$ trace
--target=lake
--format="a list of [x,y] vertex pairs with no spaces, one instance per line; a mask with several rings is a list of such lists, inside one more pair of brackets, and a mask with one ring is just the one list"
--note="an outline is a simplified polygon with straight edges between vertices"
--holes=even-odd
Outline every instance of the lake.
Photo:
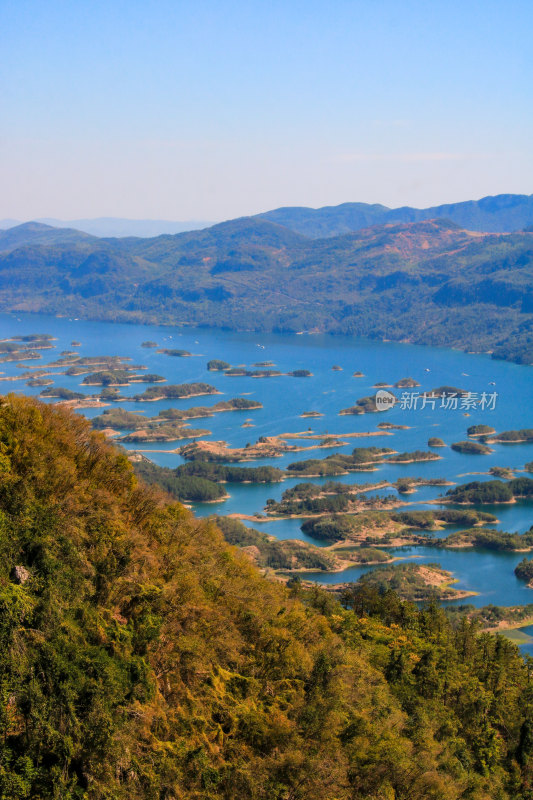
[[[194,427],[209,428],[212,440],[226,440],[230,446],[243,446],[261,436],[312,430],[322,435],[377,431],[377,423],[385,421],[411,427],[374,438],[348,439],[348,445],[328,451],[314,449],[266,461],[249,462],[250,467],[268,463],[281,468],[297,460],[339,452],[350,453],[355,446],[384,446],[400,451],[426,450],[429,436],[441,437],[447,444],[465,439],[467,426],[483,423],[500,430],[533,427],[531,368],[491,359],[489,355],[472,355],[453,350],[323,335],[249,334],[207,329],[100,323],[42,315],[4,314],[0,316],[0,338],[38,333],[56,336],[55,350],[43,350],[40,361],[27,361],[25,367],[39,367],[58,358],[61,351],[74,349],[83,356],[120,355],[147,366],[147,372],[163,374],[170,384],[201,381],[214,385],[223,395],[147,403],[119,402],[120,407],[152,416],[166,408],[213,404],[219,400],[242,396],[262,402],[263,409],[219,414],[192,423]],[[488,604],[509,605],[533,602],[533,592],[514,576],[514,568],[523,555],[473,549],[452,550],[409,547],[396,550],[394,555],[439,563],[458,578],[457,587],[480,592],[467,601],[479,606]],[[526,462],[533,460],[533,443],[512,445],[493,444],[494,453],[484,456],[457,454],[448,447],[436,450],[442,460],[415,464],[378,466],[378,470],[334,478],[347,483],[361,483],[408,476],[442,478],[459,483],[490,478],[472,473],[488,471],[491,466],[506,466],[521,470]],[[420,383],[419,393],[447,384],[476,394],[496,394],[494,408],[454,409],[439,408],[405,409],[398,405],[383,413],[340,417],[338,411],[353,405],[357,399],[374,393],[377,381],[391,384],[410,376]],[[262,512],[268,498],[280,499],[284,490],[305,479],[319,484],[328,479],[295,478],[273,485],[227,485],[231,498],[218,504],[195,504],[197,515]],[[217,358],[235,365],[272,361],[282,373],[302,368],[314,373],[311,378],[277,377],[270,378],[232,377],[207,370],[206,361]],[[499,518],[498,530],[525,532],[533,523],[533,503],[521,502],[484,508]],[[174,467],[183,462],[179,455],[168,452],[184,442],[128,445],[143,452],[158,465]],[[319,545],[323,544],[301,534],[301,520],[293,519],[262,523],[260,529],[280,538],[301,538]],[[407,497],[413,508],[436,507],[424,505],[446,491],[446,487],[426,487]],[[342,573],[305,575],[325,583],[356,579],[369,567],[354,567]],[[140,346],[146,340],[156,341],[160,347],[185,349],[194,354],[188,358],[171,357]],[[81,386],[82,376],[57,376],[56,385],[91,394],[99,389]],[[29,387],[22,381],[4,382],[2,390],[38,395],[41,389]],[[13,362],[0,365],[4,378],[22,373]],[[144,383],[119,389],[127,398],[144,391]],[[301,413],[318,410],[323,417],[302,419]],[[98,408],[81,411],[89,418],[99,413]],[[352,377],[354,371],[362,371],[364,378]],[[82,343],[78,349],[71,346],[73,339]],[[241,427],[248,418],[254,427]]]

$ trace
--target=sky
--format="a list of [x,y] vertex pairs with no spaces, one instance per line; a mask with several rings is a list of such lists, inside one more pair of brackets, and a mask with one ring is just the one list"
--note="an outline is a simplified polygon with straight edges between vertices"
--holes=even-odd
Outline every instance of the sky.
[[362,202],[423,207],[502,193],[533,194],[533,3],[529,0],[263,0],[0,0],[0,219],[111,217],[217,221],[288,205],[318,206]]

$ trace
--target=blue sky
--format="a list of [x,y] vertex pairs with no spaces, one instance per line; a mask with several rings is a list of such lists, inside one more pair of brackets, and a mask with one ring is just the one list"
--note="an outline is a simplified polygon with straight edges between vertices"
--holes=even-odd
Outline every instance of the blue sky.
[[532,55],[533,5],[530,0],[478,1],[358,0],[248,2],[100,0],[0,0],[0,217],[29,218],[43,216],[70,218],[86,216],[219,220],[284,205],[330,205],[348,201],[424,206],[506,192],[533,193],[533,82]]

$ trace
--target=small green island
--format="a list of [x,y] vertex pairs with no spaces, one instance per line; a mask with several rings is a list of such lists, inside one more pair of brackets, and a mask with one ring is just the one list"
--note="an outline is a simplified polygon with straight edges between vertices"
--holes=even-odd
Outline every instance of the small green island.
[[229,377],[244,377],[261,378],[278,377],[283,375],[282,371],[271,369],[263,369],[249,370],[244,367],[233,367],[224,370],[224,374]]
[[342,475],[354,471],[364,471],[376,469],[378,464],[383,463],[384,458],[392,455],[396,452],[388,448],[380,448],[372,446],[365,448],[355,448],[351,455],[336,453],[321,459],[309,459],[290,463],[287,467],[287,473],[309,477],[316,477]]
[[79,400],[87,398],[85,394],[71,390],[64,387],[54,386],[45,389],[39,393],[42,398],[55,398],[63,400]]
[[26,385],[32,387],[44,387],[53,385],[53,380],[44,378],[31,378],[26,381]]
[[473,504],[477,505],[505,503],[512,503],[519,499],[523,499],[533,497],[533,479],[522,477],[513,479],[505,483],[501,480],[477,481],[462,484],[447,491],[445,501],[461,504]]
[[505,552],[527,552],[533,550],[533,528],[524,534],[510,533],[482,528],[477,528],[453,533],[444,539],[436,540],[430,543],[440,547],[446,547],[452,549],[458,549],[474,547]]
[[397,453],[392,455],[387,458],[387,461],[391,463],[403,463],[403,464],[438,460],[442,458],[439,455],[430,451],[423,451],[417,450],[412,452]]
[[157,350],[158,353],[163,354],[174,357],[191,357],[192,353],[186,350],[182,349],[176,349],[162,348]]
[[82,385],[91,386],[110,386],[112,387],[127,386],[134,383],[162,383],[167,381],[162,375],[146,373],[142,374],[138,374],[129,370],[116,369],[114,370],[104,370],[90,373],[85,376],[82,381]]
[[420,386],[421,384],[417,381],[411,377],[407,377],[402,379],[401,379],[394,384],[395,388],[403,389],[404,388],[415,388]]
[[473,437],[490,435],[497,433],[494,427],[483,424],[478,424],[467,427],[467,435]]
[[430,447],[445,447],[446,445],[444,441],[441,438],[437,437],[430,437],[428,440],[427,445]]
[[231,364],[225,361],[218,359],[212,359],[207,362],[207,371],[223,371],[231,368]]
[[185,384],[158,386],[150,387],[141,394],[133,397],[136,402],[153,402],[168,399],[179,399],[206,395],[221,394],[214,386],[201,382],[195,382]]
[[443,385],[432,389],[429,394],[441,398],[460,398],[464,395],[467,394],[466,390],[456,387],[447,385]]
[[489,444],[496,443],[514,444],[517,443],[525,443],[533,441],[533,429],[520,429],[518,430],[511,430],[502,432],[494,436],[492,436],[486,440]]
[[467,440],[456,442],[451,444],[451,449],[462,454],[477,455],[487,455],[492,454],[493,450],[480,442],[478,442]]

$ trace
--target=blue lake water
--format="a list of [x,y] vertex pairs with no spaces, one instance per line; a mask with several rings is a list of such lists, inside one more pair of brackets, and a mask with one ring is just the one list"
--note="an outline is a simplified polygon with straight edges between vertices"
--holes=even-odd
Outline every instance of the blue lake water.
[[[499,430],[533,427],[533,384],[531,368],[491,359],[489,355],[471,355],[449,349],[380,342],[346,337],[236,333],[217,330],[101,323],[41,315],[1,314],[0,338],[35,333],[47,333],[57,337],[54,350],[43,350],[40,361],[27,361],[25,368],[39,368],[59,357],[60,351],[74,349],[83,356],[118,355],[132,358],[132,363],[146,365],[148,372],[162,374],[170,384],[201,381],[214,385],[223,395],[153,403],[119,402],[120,407],[151,416],[166,408],[211,405],[222,399],[244,396],[262,402],[261,410],[215,414],[212,418],[193,420],[191,426],[210,429],[210,440],[225,440],[232,446],[243,446],[261,436],[311,430],[321,434],[376,431],[379,421],[411,426],[376,438],[347,439],[348,445],[329,451],[313,449],[266,461],[253,461],[250,465],[270,464],[281,467],[297,460],[339,452],[350,453],[355,446],[387,446],[399,451],[426,450],[428,437],[437,436],[449,444],[466,438],[466,427],[479,423],[488,424]],[[410,547],[395,551],[395,555],[439,563],[458,578],[458,587],[480,592],[467,601],[479,606],[489,603],[504,605],[533,602],[533,591],[516,579],[513,570],[522,555],[479,550],[451,550]],[[490,478],[485,474],[491,466],[507,466],[520,469],[533,458],[533,444],[493,445],[494,452],[489,456],[460,455],[448,447],[435,450],[442,458],[438,461],[404,465],[383,464],[377,470],[334,478],[346,483],[377,482],[407,476],[443,478],[459,483]],[[381,381],[391,384],[409,375],[421,384],[420,393],[445,384],[479,394],[497,392],[495,408],[469,411],[432,408],[404,410],[398,406],[384,413],[340,417],[338,411],[354,404],[358,398],[375,393],[374,384]],[[270,485],[226,485],[231,498],[219,504],[196,504],[197,515],[262,512],[267,498],[280,499],[283,491],[301,481],[297,478]],[[208,359],[220,358],[235,365],[272,361],[281,372],[308,368],[314,375],[310,378],[277,377],[271,378],[230,377],[206,369]],[[498,516],[498,529],[525,532],[533,523],[533,503],[482,507]],[[169,452],[184,442],[133,445],[158,464],[173,467],[183,462],[178,454]],[[280,538],[305,538],[300,529],[302,520],[282,520],[262,524],[260,529]],[[436,507],[424,505],[446,491],[446,487],[426,487],[407,497],[413,508]],[[188,358],[174,358],[140,346],[144,340],[154,340],[162,347],[187,349],[195,355]],[[361,567],[330,575],[305,575],[326,583],[357,579],[367,568]],[[82,377],[60,375],[54,385],[91,393],[99,389],[81,386]],[[39,395],[40,389],[26,386],[24,381],[4,382],[1,390]],[[23,372],[14,363],[0,363],[1,377],[15,376]],[[145,385],[139,384],[119,389],[127,398],[144,391]],[[299,416],[306,411],[319,411],[324,417],[303,419]],[[100,412],[95,408],[81,411],[89,418]],[[356,369],[365,373],[362,378],[351,377]],[[79,349],[71,346],[73,339],[81,342]],[[254,427],[241,427],[248,418]],[[342,371],[332,371],[332,365],[341,365]],[[308,479],[321,484],[327,479]],[[379,493],[395,493],[387,488]]]

